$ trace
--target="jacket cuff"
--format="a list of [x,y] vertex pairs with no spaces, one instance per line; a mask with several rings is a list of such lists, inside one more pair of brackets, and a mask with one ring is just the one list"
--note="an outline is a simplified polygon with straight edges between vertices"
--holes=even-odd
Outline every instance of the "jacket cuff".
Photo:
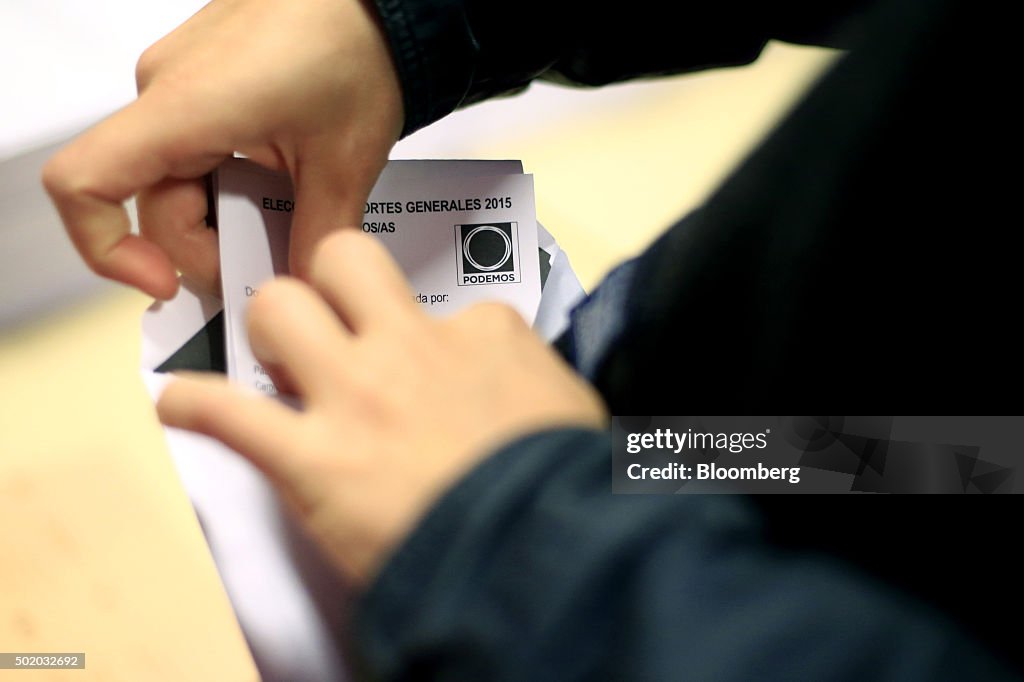
[[436,603],[452,599],[450,587],[455,576],[474,574],[472,566],[488,559],[480,556],[481,540],[500,536],[500,528],[517,518],[521,507],[537,492],[538,484],[566,467],[577,467],[581,456],[589,463],[592,457],[607,459],[610,442],[607,432],[579,429],[561,429],[539,432],[510,443],[472,470],[441,498],[387,563],[372,586],[357,604],[355,632],[358,652],[357,667],[373,672],[372,679],[390,679],[412,640],[418,639],[418,633],[433,628],[431,621],[437,613],[445,612],[453,605]]
[[462,2],[449,0],[425,3],[402,0],[374,0],[388,39],[402,88],[405,111],[404,137],[452,112],[463,102],[471,83],[478,50],[469,27]]

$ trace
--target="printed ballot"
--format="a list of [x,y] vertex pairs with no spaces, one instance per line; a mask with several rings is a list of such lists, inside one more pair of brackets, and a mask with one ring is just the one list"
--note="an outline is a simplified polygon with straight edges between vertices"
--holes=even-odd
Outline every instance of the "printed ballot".
[[[532,175],[523,174],[519,161],[390,161],[368,198],[361,229],[380,239],[408,276],[415,298],[430,315],[446,315],[480,301],[501,301],[515,308],[531,324],[536,316],[541,294],[541,281]],[[287,271],[289,230],[295,206],[293,188],[287,175],[270,171],[244,159],[231,159],[216,172],[217,224],[219,232],[227,366],[230,379],[265,393],[276,394],[276,388],[251,351],[245,331],[245,315],[252,298],[257,297],[264,282]]]

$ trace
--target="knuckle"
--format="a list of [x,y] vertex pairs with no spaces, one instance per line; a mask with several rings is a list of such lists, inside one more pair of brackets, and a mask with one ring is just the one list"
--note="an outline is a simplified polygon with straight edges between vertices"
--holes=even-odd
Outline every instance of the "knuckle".
[[146,88],[152,80],[159,68],[160,63],[160,59],[158,55],[158,48],[159,42],[146,49],[140,56],[136,63],[135,70],[135,77],[137,89],[140,92]]
[[54,198],[60,198],[72,193],[71,175],[67,154],[60,151],[45,164],[40,178],[46,191]]

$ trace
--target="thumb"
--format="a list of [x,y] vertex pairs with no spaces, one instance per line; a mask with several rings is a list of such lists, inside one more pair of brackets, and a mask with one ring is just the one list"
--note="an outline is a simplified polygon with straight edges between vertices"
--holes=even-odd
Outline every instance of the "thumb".
[[354,228],[361,225],[366,199],[386,161],[386,157],[374,162],[347,162],[321,156],[308,159],[297,168],[293,175],[295,186],[295,206],[290,237],[289,267],[292,275],[308,281],[313,254],[318,244],[329,234],[343,228]]

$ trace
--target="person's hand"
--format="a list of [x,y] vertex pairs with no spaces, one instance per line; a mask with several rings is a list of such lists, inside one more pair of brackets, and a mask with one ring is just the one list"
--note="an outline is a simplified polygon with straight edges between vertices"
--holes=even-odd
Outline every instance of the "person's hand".
[[[315,245],[324,235],[344,225],[359,225],[365,200],[404,125],[401,92],[388,49],[369,0],[214,0],[185,24],[144,52],[136,68],[140,98],[64,147],[47,165],[42,178],[78,251],[96,273],[136,287],[158,298],[171,298],[177,289],[175,267],[208,290],[219,289],[216,233],[204,226],[207,204],[201,177],[237,150],[268,168],[289,170],[297,190],[291,242],[291,272],[304,277]],[[141,237],[131,235],[123,202],[137,193]]]
[[249,333],[253,350],[281,388],[287,386],[301,398],[304,408],[298,412],[270,398],[242,390],[217,379],[194,376],[170,382],[157,404],[163,423],[213,436],[247,457],[269,477],[339,567],[358,584],[367,582],[433,501],[464,472],[500,445],[534,430],[564,425],[602,428],[607,417],[601,399],[525,323],[515,310],[500,304],[482,304],[446,320],[431,319],[420,309],[396,264],[376,240],[357,231],[344,231],[325,240],[314,257],[310,274],[313,288],[288,277],[267,284],[250,304]]

